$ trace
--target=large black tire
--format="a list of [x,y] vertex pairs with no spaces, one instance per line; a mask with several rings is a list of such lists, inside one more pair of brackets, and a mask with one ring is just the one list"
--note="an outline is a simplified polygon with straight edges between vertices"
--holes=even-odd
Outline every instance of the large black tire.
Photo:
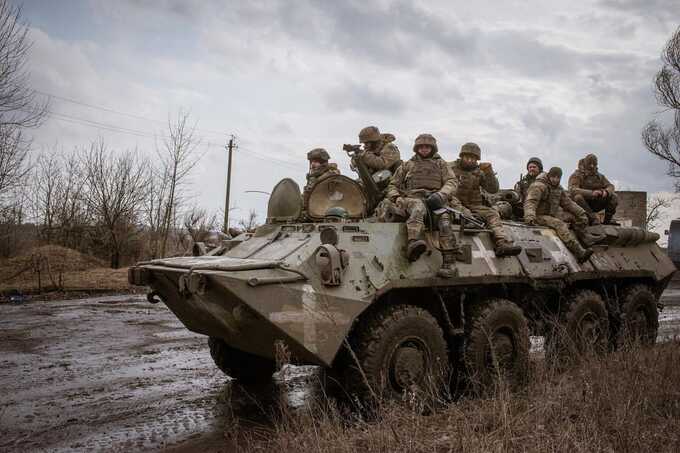
[[599,294],[591,290],[578,290],[569,297],[560,314],[559,322],[549,328],[545,338],[545,345],[546,357],[555,363],[564,365],[575,361],[581,356],[587,354],[601,355],[608,351],[609,345],[609,322],[607,309],[605,303]]
[[616,337],[616,346],[621,347],[633,344],[650,345],[655,344],[659,327],[657,301],[653,292],[645,285],[640,284],[627,287],[623,292],[620,299],[621,325]]
[[442,330],[437,321],[426,309],[408,305],[395,305],[382,308],[367,315],[357,326],[352,335],[344,375],[345,386],[350,395],[357,398],[364,404],[380,399],[401,399],[405,392],[415,388],[425,391],[439,391],[444,389],[444,383],[449,370],[447,346]]
[[210,337],[208,341],[211,356],[218,368],[228,376],[237,379],[240,385],[249,386],[258,386],[270,382],[275,369],[275,365],[274,361],[242,351],[236,349],[229,346],[220,338]]
[[511,301],[503,299],[491,299],[472,310],[468,321],[467,338],[465,352],[465,367],[468,378],[474,390],[479,393],[486,393],[494,390],[496,384],[503,382],[510,386],[514,390],[521,388],[526,384],[529,370],[529,351],[530,341],[527,321],[521,308]]

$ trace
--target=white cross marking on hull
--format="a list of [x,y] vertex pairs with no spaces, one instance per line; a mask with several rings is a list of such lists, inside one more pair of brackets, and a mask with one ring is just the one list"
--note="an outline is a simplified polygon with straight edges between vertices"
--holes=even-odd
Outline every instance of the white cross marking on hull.
[[551,251],[551,254],[554,260],[558,263],[566,263],[570,267],[572,272],[577,272],[581,270],[580,266],[578,264],[575,260],[572,254],[566,247],[564,244],[556,235],[552,234],[553,235],[548,235],[551,239],[557,246],[559,249],[559,251]]
[[269,313],[269,320],[275,323],[294,323],[303,325],[303,335],[302,344],[309,350],[314,353],[318,353],[317,342],[317,326],[320,324],[330,324],[335,325],[348,323],[349,319],[343,313],[325,311],[318,306],[317,295],[315,291],[311,285],[307,284],[303,286],[301,306],[302,304],[302,311],[295,310]]
[[474,236],[472,239],[477,246],[479,250],[477,251],[472,251],[472,258],[483,258],[494,275],[498,275],[498,270],[496,266],[494,261],[496,258],[495,252],[492,250],[487,250],[478,236]]

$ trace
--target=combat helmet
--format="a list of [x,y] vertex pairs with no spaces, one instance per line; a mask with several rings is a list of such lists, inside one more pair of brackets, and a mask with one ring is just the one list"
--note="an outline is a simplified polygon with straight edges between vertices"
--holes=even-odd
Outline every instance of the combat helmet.
[[420,134],[415,140],[413,148],[413,152],[416,152],[417,147],[421,145],[428,145],[432,147],[432,155],[438,152],[438,148],[436,138],[430,134],[424,133],[426,134]]
[[382,140],[382,136],[378,128],[374,126],[368,126],[364,128],[359,132],[359,139],[360,143],[378,142]]
[[327,151],[323,148],[316,148],[314,149],[313,149],[307,153],[307,158],[309,161],[314,160],[316,160],[324,162],[328,162],[330,159],[330,157]]
[[531,157],[527,162],[527,168],[530,164],[534,163],[535,164],[539,167],[539,171],[542,172],[543,172],[543,166],[542,161],[540,158],[536,157]]
[[466,142],[468,143],[463,144],[460,151],[459,156],[461,157],[466,154],[475,156],[479,160],[481,160],[481,150],[479,146],[475,143],[471,142]]

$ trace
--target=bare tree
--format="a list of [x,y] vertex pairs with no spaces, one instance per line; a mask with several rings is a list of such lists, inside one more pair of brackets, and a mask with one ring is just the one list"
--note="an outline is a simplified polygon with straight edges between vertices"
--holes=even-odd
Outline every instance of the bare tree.
[[160,238],[160,246],[159,255],[165,257],[169,233],[174,225],[178,209],[182,201],[180,190],[186,182],[186,178],[197,163],[200,157],[196,155],[196,149],[199,143],[195,136],[195,125],[188,124],[189,114],[181,111],[174,122],[168,120],[168,129],[169,137],[163,142],[163,146],[156,150],[161,163],[161,177],[163,190],[156,193],[156,205],[160,210],[160,222],[159,226]]
[[22,184],[28,172],[27,159],[29,144],[22,133],[22,129],[40,125],[47,112],[47,101],[40,102],[35,92],[28,86],[28,74],[25,67],[31,45],[28,39],[28,25],[22,20],[20,8],[14,7],[6,0],[0,0],[0,205],[7,203],[7,195]]
[[[668,174],[675,178],[680,178],[680,26],[667,43],[661,57],[664,67],[656,74],[655,85],[657,102],[668,110],[673,112],[674,117],[672,126],[665,127],[655,119],[647,124],[642,132],[642,141],[649,152],[655,156],[665,161],[669,164]],[[676,183],[676,190],[680,190],[680,184]]]
[[247,218],[241,218],[238,222],[239,227],[245,232],[251,232],[255,230],[259,225],[258,216],[255,210],[250,210]]
[[131,238],[131,230],[135,225],[148,192],[148,174],[147,169],[148,163],[141,160],[134,153],[128,152],[116,155],[109,151],[101,139],[92,144],[89,150],[83,156],[83,165],[87,187],[87,201],[96,221],[103,229],[110,255],[110,263],[112,268],[118,268],[120,264],[121,252]]
[[218,215],[214,213],[210,214],[204,209],[194,207],[184,215],[183,224],[184,236],[189,236],[191,240],[189,243],[184,237],[180,245],[186,249],[192,244],[196,242],[204,241],[206,237],[210,232],[218,229]]
[[645,223],[645,228],[648,230],[654,230],[658,228],[660,224],[667,219],[667,210],[671,208],[673,204],[679,197],[672,196],[656,195],[649,201],[647,208],[647,213]]

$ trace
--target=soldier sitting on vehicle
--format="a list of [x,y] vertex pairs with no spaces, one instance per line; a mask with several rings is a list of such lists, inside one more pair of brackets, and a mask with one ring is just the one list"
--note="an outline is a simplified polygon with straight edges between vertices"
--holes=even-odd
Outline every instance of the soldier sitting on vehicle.
[[319,181],[331,176],[341,174],[335,163],[329,163],[330,157],[327,151],[322,148],[315,148],[307,153],[307,158],[309,162],[309,171],[306,176],[307,181],[303,191],[303,201],[307,201],[306,200],[312,187]]
[[516,246],[503,227],[499,214],[495,209],[484,205],[481,188],[492,194],[499,191],[499,184],[490,163],[486,162],[477,164],[481,157],[481,151],[478,145],[474,143],[465,143],[461,148],[459,159],[452,163],[451,167],[457,178],[458,186],[456,193],[457,200],[465,207],[464,212],[480,216],[484,219],[491,230],[496,243],[495,250],[497,256],[513,256],[521,253],[521,247]]
[[400,153],[398,148],[393,142],[395,138],[392,134],[381,134],[378,128],[374,126],[368,126],[359,131],[359,140],[364,146],[363,152],[357,156],[367,166],[371,173],[374,173],[383,170],[387,170],[394,172],[401,162]]
[[618,198],[615,192],[615,188],[604,175],[598,172],[598,160],[596,155],[592,154],[588,154],[585,158],[579,160],[577,170],[570,176],[568,186],[571,197],[576,203],[584,209],[588,216],[591,224],[595,225],[600,223],[596,213],[604,208],[605,211],[604,220],[604,224],[619,225],[612,220],[617,208]]
[[552,167],[548,173],[541,173],[529,188],[524,204],[524,219],[527,224],[546,226],[554,229],[558,236],[575,256],[580,263],[587,261],[593,253],[592,249],[583,247],[571,231],[566,223],[558,218],[558,211],[560,207],[565,211],[571,213],[575,218],[575,229],[582,233],[588,222],[588,218],[586,212],[570,198],[560,184],[562,170],[558,167]]
[[[527,162],[526,166],[527,174],[525,175],[515,184],[514,189],[518,194],[520,199],[519,207],[519,211],[522,211],[523,205],[527,195],[530,186],[543,171],[543,165],[541,159],[537,157],[531,157]],[[522,214],[523,218],[523,212],[519,212],[516,214]]]
[[[392,178],[388,188],[387,197],[409,215],[406,221],[408,243],[407,248],[407,256],[410,261],[416,261],[427,249],[427,243],[423,240],[424,222],[428,211],[427,204],[445,206],[450,199],[455,199],[456,179],[447,164],[438,154],[437,140],[430,134],[421,134],[416,138],[413,149],[415,155],[399,167]],[[442,277],[450,277],[455,276],[455,256],[457,252],[457,244],[451,228],[451,219],[448,211],[438,215],[439,242],[442,250],[443,263],[438,275]]]

